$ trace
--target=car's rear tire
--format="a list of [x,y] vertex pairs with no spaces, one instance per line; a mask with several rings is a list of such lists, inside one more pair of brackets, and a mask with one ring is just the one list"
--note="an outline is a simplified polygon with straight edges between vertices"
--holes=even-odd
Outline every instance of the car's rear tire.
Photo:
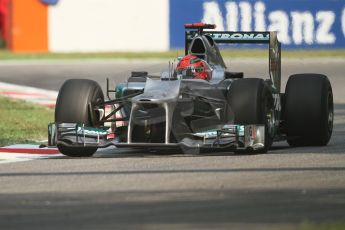
[[[87,126],[95,127],[100,125],[99,121],[99,117],[95,116],[91,116],[89,108],[89,104],[99,103],[104,101],[104,96],[101,88],[97,82],[91,80],[85,79],[71,79],[64,82],[59,92],[56,104],[55,113],[55,123],[83,123]],[[69,147],[62,145],[57,145],[59,151],[65,155],[73,157],[85,157],[92,156],[96,152],[97,148],[93,147]]]
[[268,151],[272,144],[274,136],[274,128],[275,118],[273,98],[271,93],[268,87],[265,83],[263,79],[253,78],[237,79],[231,84],[230,89],[228,95],[228,100],[235,117],[234,118],[234,123],[242,125],[258,124],[265,125],[265,144],[264,148],[254,152],[258,153],[264,153]]
[[325,75],[317,74],[297,74],[290,76],[286,86],[285,95],[285,114],[286,124],[287,140],[290,146],[322,146],[327,145],[332,134],[333,126],[333,97],[331,84]]

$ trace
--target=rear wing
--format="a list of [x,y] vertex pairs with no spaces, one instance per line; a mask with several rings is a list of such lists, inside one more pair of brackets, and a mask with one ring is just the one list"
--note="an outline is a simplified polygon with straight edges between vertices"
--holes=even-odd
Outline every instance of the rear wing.
[[191,42],[196,36],[203,35],[208,35],[213,39],[215,43],[220,44],[242,43],[249,44],[269,44],[269,74],[274,86],[278,92],[280,92],[281,86],[281,44],[278,40],[276,31],[266,32],[240,32],[218,31],[204,31],[202,30],[211,27],[210,24],[188,24],[188,26],[184,25],[186,29],[195,29],[193,30],[185,30],[185,53],[187,54]]

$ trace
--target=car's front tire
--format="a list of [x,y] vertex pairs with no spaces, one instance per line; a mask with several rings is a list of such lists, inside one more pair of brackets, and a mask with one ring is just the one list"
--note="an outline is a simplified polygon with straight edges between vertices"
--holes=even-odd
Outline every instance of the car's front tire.
[[275,115],[273,99],[272,94],[263,79],[255,78],[236,79],[231,85],[228,95],[228,100],[231,108],[234,114],[234,124],[247,125],[258,124],[265,125],[265,139],[264,148],[254,152],[259,153],[264,153],[268,151],[272,144],[274,136],[275,124]]
[[[104,96],[101,88],[97,82],[91,80],[85,79],[71,79],[64,82],[59,92],[56,104],[55,113],[55,123],[82,123],[87,126],[91,126],[95,127],[100,125],[99,121],[99,117],[90,115],[89,104],[99,103],[104,101]],[[93,147],[68,147],[60,144],[56,147],[58,147],[59,151],[65,155],[73,157],[85,157],[92,156],[96,152],[97,148]]]

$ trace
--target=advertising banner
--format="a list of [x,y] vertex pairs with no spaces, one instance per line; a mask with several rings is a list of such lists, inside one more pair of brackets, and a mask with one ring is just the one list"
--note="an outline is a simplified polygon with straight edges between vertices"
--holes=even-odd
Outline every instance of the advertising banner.
[[271,0],[243,1],[221,0],[170,0],[170,48],[184,48],[184,24],[189,23],[200,22],[213,23],[217,25],[216,30],[237,31],[277,31],[279,40],[281,41],[283,47],[295,49],[303,48],[312,49],[330,49],[345,48],[345,0]]
[[49,5],[56,5],[58,2],[58,0],[41,0],[42,3]]

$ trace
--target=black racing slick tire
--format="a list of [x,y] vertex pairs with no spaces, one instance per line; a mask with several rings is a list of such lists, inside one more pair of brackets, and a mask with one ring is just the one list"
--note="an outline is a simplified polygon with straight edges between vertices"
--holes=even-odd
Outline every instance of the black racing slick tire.
[[[85,79],[71,79],[64,82],[59,92],[56,104],[55,113],[55,123],[83,123],[87,126],[95,127],[101,125],[99,122],[99,117],[90,114],[89,105],[97,103],[104,102],[104,96],[101,88],[97,82],[91,80]],[[93,147],[69,147],[62,145],[57,145],[59,151],[65,155],[73,157],[87,157],[92,156],[96,152],[97,148]]]
[[275,117],[274,110],[274,104],[272,94],[263,79],[253,78],[237,79],[231,84],[230,89],[228,95],[228,100],[232,110],[234,114],[234,124],[246,125],[257,124],[265,125],[265,144],[264,148],[259,150],[255,151],[255,153],[266,153],[271,146],[273,141],[274,135],[274,119],[272,123],[272,121]]
[[333,99],[332,88],[329,80],[325,75],[317,74],[296,74],[289,77],[286,87],[285,94],[285,110],[286,128],[287,140],[290,146],[322,146],[327,145],[331,137],[333,129],[333,118],[334,114],[333,109]]

